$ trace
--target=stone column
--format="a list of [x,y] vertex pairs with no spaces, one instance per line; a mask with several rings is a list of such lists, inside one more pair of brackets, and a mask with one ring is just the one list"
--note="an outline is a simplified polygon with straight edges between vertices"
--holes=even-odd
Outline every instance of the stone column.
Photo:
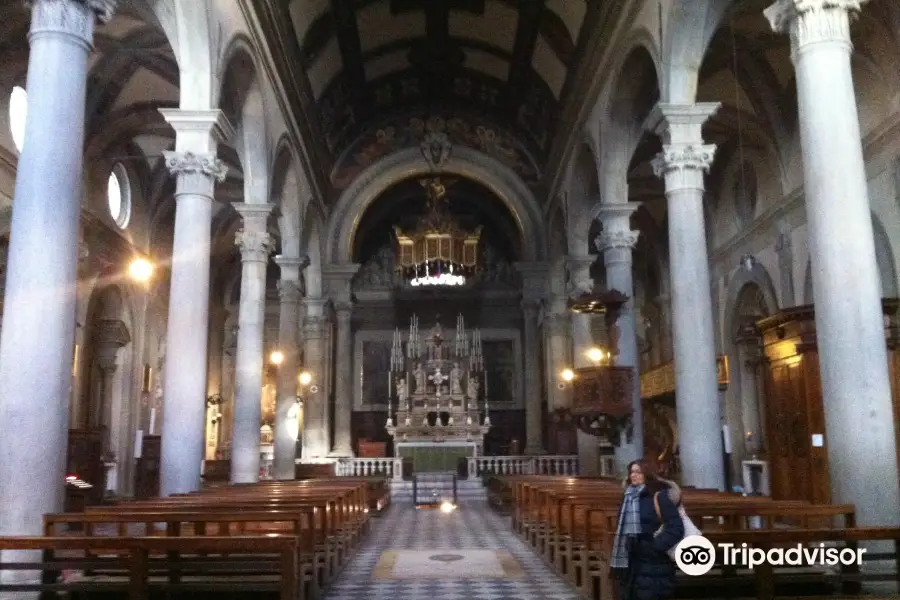
[[126,345],[131,342],[131,337],[125,324],[119,320],[108,319],[99,322],[94,338],[97,350],[97,364],[101,372],[101,402],[102,410],[99,416],[99,425],[105,429],[103,443],[104,451],[118,454],[121,424],[113,415],[113,389],[115,374],[118,366],[117,361],[118,351]]
[[571,386],[561,380],[561,371],[572,366],[571,316],[567,308],[565,262],[561,260],[552,264],[549,278],[549,295],[543,323],[543,329],[545,345],[546,379],[549,401],[547,410],[569,407],[571,403]]
[[718,108],[718,104],[672,105],[659,103],[650,116],[651,128],[662,137],[663,151],[652,163],[657,176],[664,177],[669,218],[669,245],[676,394],[676,411],[679,433],[680,459],[684,484],[699,487],[724,489],[724,466],[717,378],[710,277],[703,208],[704,176],[713,160],[715,145],[703,145],[701,126]]
[[[69,406],[75,326],[77,252],[82,179],[87,65],[96,20],[110,20],[116,0],[33,0],[29,39],[31,47],[27,83],[29,105],[25,143],[17,167],[0,344],[0,467],[0,535],[42,535],[42,515],[63,509]],[[22,577],[13,573],[4,573],[3,580]]]
[[313,461],[323,459],[328,455],[330,448],[330,437],[327,424],[327,399],[325,382],[327,378],[325,367],[326,338],[324,310],[327,300],[320,298],[306,298],[304,303],[306,310],[303,329],[304,345],[304,368],[311,373],[311,384],[303,390],[304,414],[302,445],[302,461]]
[[262,393],[264,358],[264,326],[266,273],[269,257],[273,247],[271,236],[267,233],[267,221],[274,204],[259,204],[235,203],[234,207],[242,217],[243,226],[236,236],[236,243],[240,247],[242,263],[235,376],[235,395],[231,463],[231,483],[246,483],[258,481],[260,468],[260,438]]
[[337,457],[353,457],[351,429],[353,382],[352,371],[353,349],[351,328],[352,304],[348,302],[335,303],[336,323],[335,384],[334,434],[335,438],[331,455]]
[[[592,366],[590,361],[584,354],[593,346],[592,322],[592,315],[572,313],[572,335],[574,350],[573,359],[575,367],[583,367]],[[568,287],[570,296],[575,296],[584,293],[593,292],[594,282],[590,274],[590,269],[596,259],[592,256],[571,256],[566,259],[566,264],[569,275]]]
[[628,296],[628,302],[622,307],[617,323],[619,334],[618,353],[615,364],[634,367],[634,376],[631,402],[632,406],[632,436],[630,441],[623,438],[620,445],[616,450],[617,469],[623,473],[628,463],[643,457],[643,418],[640,391],[640,361],[637,340],[632,269],[632,251],[638,240],[639,232],[630,229],[630,217],[638,205],[624,203],[622,204],[602,204],[598,218],[603,222],[603,231],[595,241],[597,249],[602,253],[606,271],[607,287],[618,291]]
[[164,371],[161,444],[161,496],[199,491],[201,484],[201,462],[204,458],[207,374],[211,219],[215,183],[224,181],[228,169],[216,157],[217,144],[232,137],[233,129],[221,111],[188,111],[164,109],[160,111],[176,132],[176,152],[164,152],[167,167],[176,178],[176,211],[172,257]]
[[852,78],[850,24],[865,0],[780,0],[764,11],[774,30],[790,33],[796,77],[810,255],[812,262],[817,334],[833,502],[855,504],[859,525],[900,525],[900,486],[897,478],[896,433],[894,429],[878,274],[855,91]]
[[351,426],[353,395],[353,378],[352,374],[353,354],[353,342],[351,326],[352,308],[352,292],[351,281],[361,265],[353,263],[327,265],[323,272],[326,288],[331,296],[335,312],[335,329],[334,352],[330,355],[334,356],[334,442],[331,457],[353,457]]
[[541,350],[538,319],[543,299],[547,296],[549,265],[545,263],[517,263],[515,266],[522,276],[523,290],[522,308],[523,314],[523,327],[524,375],[526,419],[526,443],[524,451],[526,455],[545,454],[542,423],[544,394],[540,376]]
[[297,401],[299,347],[298,346],[299,312],[301,299],[300,272],[306,263],[303,259],[279,256],[275,260],[281,270],[281,278],[278,284],[280,304],[278,339],[279,349],[283,354],[284,358],[278,369],[273,472],[275,479],[286,480],[295,478],[296,438],[290,424],[290,414]]

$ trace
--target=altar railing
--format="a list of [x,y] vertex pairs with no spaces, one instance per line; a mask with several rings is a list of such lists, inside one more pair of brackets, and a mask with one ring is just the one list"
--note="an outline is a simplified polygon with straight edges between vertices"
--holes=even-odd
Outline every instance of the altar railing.
[[338,459],[335,463],[335,476],[383,476],[395,479],[402,479],[402,459],[398,458],[383,457],[381,458],[346,458]]
[[578,455],[545,455],[543,456],[496,456],[476,457],[468,459],[468,475],[470,479],[488,475],[549,475],[572,476],[578,475]]

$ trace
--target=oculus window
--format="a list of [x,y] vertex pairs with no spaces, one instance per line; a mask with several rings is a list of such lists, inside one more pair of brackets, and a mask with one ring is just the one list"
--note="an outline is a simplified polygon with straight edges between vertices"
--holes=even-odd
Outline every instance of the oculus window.
[[131,208],[130,185],[127,172],[122,163],[117,163],[111,171],[108,182],[107,197],[109,213],[111,217],[119,228],[124,229],[128,224],[130,218]]
[[9,103],[9,115],[10,129],[13,141],[17,151],[21,153],[25,136],[25,129],[27,113],[27,93],[23,87],[15,86],[10,96]]

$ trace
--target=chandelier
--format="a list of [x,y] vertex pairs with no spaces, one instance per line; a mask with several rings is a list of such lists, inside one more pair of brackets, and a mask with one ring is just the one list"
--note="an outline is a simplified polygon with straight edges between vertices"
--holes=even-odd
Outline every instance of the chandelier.
[[397,260],[397,269],[411,286],[461,286],[477,272],[478,248],[481,232],[481,226],[470,232],[463,230],[450,215],[445,186],[438,177],[419,180],[427,194],[427,204],[424,216],[412,232],[404,232],[398,226],[394,227],[398,245]]

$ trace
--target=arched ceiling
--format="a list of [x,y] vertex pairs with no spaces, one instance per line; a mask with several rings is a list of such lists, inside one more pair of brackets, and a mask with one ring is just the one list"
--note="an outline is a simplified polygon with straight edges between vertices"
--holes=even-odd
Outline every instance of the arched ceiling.
[[360,136],[378,129],[386,118],[439,115],[447,120],[467,115],[490,120],[498,131],[507,132],[540,163],[549,151],[561,107],[567,97],[568,81],[577,68],[599,1],[589,0],[257,0],[268,4],[266,14],[280,16],[269,27],[283,29],[292,39],[273,46],[289,53],[292,44],[301,68],[291,67],[307,100],[304,111],[312,128],[317,128],[331,162],[330,168]]

